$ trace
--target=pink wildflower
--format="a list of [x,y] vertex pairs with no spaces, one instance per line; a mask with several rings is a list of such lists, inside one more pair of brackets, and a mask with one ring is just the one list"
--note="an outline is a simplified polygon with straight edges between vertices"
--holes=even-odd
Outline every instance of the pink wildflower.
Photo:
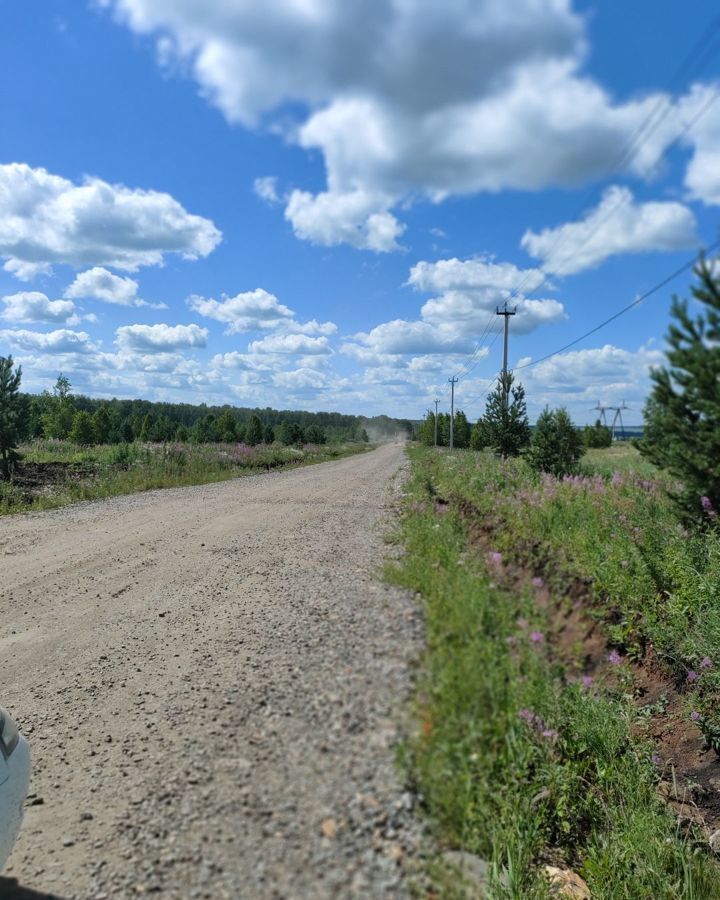
[[556,730],[547,728],[542,731],[542,736],[549,739],[553,739],[557,737],[558,733]]
[[492,551],[487,554],[487,558],[488,562],[494,565],[500,565],[502,562],[502,553],[496,551]]
[[519,717],[530,724],[534,723],[536,717],[535,713],[530,710],[526,708],[522,708],[524,709],[519,710],[518,715]]
[[544,635],[540,632],[534,631],[530,633],[530,638],[531,642],[536,643],[541,643],[544,639]]
[[699,721],[701,717],[700,713],[696,711],[692,711],[690,715],[691,720],[695,722]]
[[584,688],[589,688],[593,683],[593,678],[588,675],[584,675],[581,679],[581,683]]
[[542,578],[543,577],[536,576],[532,578],[532,586],[536,588],[540,588],[544,586],[544,582]]
[[693,670],[689,670],[686,677],[688,682],[693,682],[697,681],[698,677],[698,674]]
[[607,657],[607,661],[614,665],[620,664],[622,662],[622,658],[620,654],[616,650],[612,650]]
[[700,663],[700,668],[708,669],[712,668],[713,664],[711,660],[708,656],[704,656]]

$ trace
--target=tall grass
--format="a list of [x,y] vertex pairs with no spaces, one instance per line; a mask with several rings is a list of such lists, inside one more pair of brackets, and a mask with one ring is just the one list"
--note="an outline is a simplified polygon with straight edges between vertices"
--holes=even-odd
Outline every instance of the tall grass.
[[[542,869],[547,863],[573,868],[585,878],[595,900],[720,897],[720,874],[702,846],[702,835],[680,831],[656,794],[657,773],[651,747],[633,738],[631,726],[636,713],[629,690],[589,680],[576,680],[548,653],[548,622],[531,589],[510,593],[499,586],[499,573],[515,552],[519,540],[527,539],[526,559],[542,563],[549,576],[548,551],[554,550],[564,565],[592,565],[615,590],[618,602],[633,583],[623,562],[633,544],[636,516],[647,525],[663,509],[668,529],[672,520],[660,493],[629,481],[595,490],[594,482],[551,485],[535,478],[522,464],[504,463],[473,453],[441,454],[413,448],[411,480],[402,528],[407,554],[389,573],[394,580],[423,594],[428,632],[427,654],[417,702],[418,729],[408,748],[410,765],[441,840],[477,854],[491,862],[491,896],[535,899],[550,895]],[[496,547],[485,557],[473,549],[457,504],[437,505],[437,498],[469,500],[498,530]],[[608,488],[620,505],[614,516],[629,515],[629,537],[616,549],[609,537],[597,548],[615,503],[608,500]],[[642,587],[632,588],[634,598],[649,590],[655,600],[653,579],[642,571],[638,553],[632,563]]]

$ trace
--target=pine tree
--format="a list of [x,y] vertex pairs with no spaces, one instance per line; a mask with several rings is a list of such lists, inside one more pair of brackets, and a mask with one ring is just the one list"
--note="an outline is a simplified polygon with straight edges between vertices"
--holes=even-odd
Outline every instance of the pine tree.
[[237,437],[237,425],[236,420],[230,410],[225,410],[218,419],[216,425],[216,429],[219,440],[223,442],[232,443],[236,441]]
[[454,429],[454,446],[457,448],[468,448],[470,444],[470,427],[466,415],[462,410],[458,410],[455,414]]
[[[520,383],[514,388],[514,376],[509,372],[500,375],[498,385],[488,398],[484,419],[488,440],[487,446],[503,457],[516,456],[530,443],[530,429],[526,409],[524,388]],[[508,402],[504,399],[508,396]]]
[[0,477],[8,478],[21,457],[17,451],[23,424],[24,407],[19,392],[22,374],[22,370],[19,365],[13,372],[13,357],[0,357]]
[[425,446],[434,446],[435,424],[435,415],[432,411],[428,410],[426,416],[421,423],[418,429],[418,440]]
[[263,443],[269,445],[273,443],[275,439],[274,428],[270,425],[266,425],[264,429],[263,436]]
[[700,283],[692,289],[692,295],[703,307],[699,315],[692,318],[687,301],[673,298],[671,313],[673,320],[667,334],[669,366],[654,369],[651,374],[653,388],[644,410],[645,428],[643,439],[637,443],[640,451],[654,464],[669,471],[683,483],[683,489],[675,498],[687,514],[717,520],[720,510],[720,275],[714,274],[712,265],[703,260],[694,271]]
[[257,414],[253,414],[248,421],[245,434],[245,442],[251,446],[254,446],[262,442],[263,436],[263,428],[261,420]]
[[69,438],[72,442],[82,446],[86,446],[95,443],[95,434],[93,426],[93,416],[87,412],[82,410],[76,412],[73,420],[73,424],[70,433]]
[[108,405],[102,405],[93,413],[93,427],[96,441],[100,444],[104,444],[109,443],[113,426],[112,416]]
[[43,419],[43,428],[45,436],[60,439],[66,439],[71,430],[76,410],[71,392],[71,385],[69,379],[61,373],[58,377],[54,386],[52,395],[45,393],[45,413]]
[[583,439],[584,443],[587,448],[603,448],[610,447],[612,443],[612,434],[610,428],[602,424],[601,420],[597,419],[594,426],[586,426],[583,430]]
[[537,420],[535,429],[532,435],[530,447],[527,457],[529,464],[538,471],[547,472],[559,477],[575,472],[584,449],[581,431],[575,428],[567,411],[563,408],[552,411],[546,407]]
[[482,450],[490,444],[490,435],[486,424],[484,418],[480,418],[473,427],[471,431],[470,442],[471,449],[478,451]]

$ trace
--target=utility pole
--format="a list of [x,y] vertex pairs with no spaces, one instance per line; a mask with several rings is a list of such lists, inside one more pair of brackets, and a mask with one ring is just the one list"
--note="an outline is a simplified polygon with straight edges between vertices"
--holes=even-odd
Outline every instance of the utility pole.
[[437,447],[438,425],[438,406],[440,401],[437,399],[434,400],[435,406],[434,433],[434,446]]
[[503,311],[496,307],[496,314],[504,317],[504,341],[503,364],[502,375],[503,373],[504,397],[505,408],[507,408],[509,401],[509,390],[505,384],[505,378],[507,374],[508,340],[509,322],[509,317],[516,314],[516,308],[512,310],[508,310],[507,301],[505,302]]
[[451,451],[454,446],[454,387],[459,379],[454,376],[447,380],[451,385],[451,410],[450,427],[449,444]]

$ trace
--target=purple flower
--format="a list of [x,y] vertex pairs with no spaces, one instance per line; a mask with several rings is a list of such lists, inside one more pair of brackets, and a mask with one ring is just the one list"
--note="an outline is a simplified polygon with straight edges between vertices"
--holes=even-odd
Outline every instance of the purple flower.
[[659,766],[663,763],[662,762],[661,758],[657,753],[653,753],[651,757],[651,760],[654,765]]
[[700,713],[696,711],[692,711],[690,715],[691,720],[695,722],[699,721],[701,717]]
[[620,664],[622,662],[622,658],[620,654],[616,650],[612,650],[607,656],[607,661],[614,665]]
[[588,675],[584,675],[581,679],[581,683],[584,688],[589,688],[593,683],[593,678]]
[[542,578],[543,577],[536,576],[532,578],[532,586],[536,588],[540,588],[544,586],[544,582]]
[[547,728],[542,731],[542,736],[546,738],[551,739],[558,737],[558,733],[556,730]]
[[701,504],[704,511],[710,516],[714,518],[717,514],[711,501],[709,497],[703,495],[700,499]]
[[518,716],[522,719],[530,724],[534,723],[536,717],[535,713],[525,707],[518,712]]
[[686,677],[688,682],[693,682],[697,681],[698,677],[698,674],[693,670],[689,670]]
[[711,660],[708,656],[704,656],[700,663],[700,668],[708,669],[713,667],[713,664]]
[[502,564],[502,553],[496,551],[492,551],[487,554],[487,559],[489,563],[496,566]]
[[538,644],[544,640],[544,635],[540,632],[534,631],[530,633],[530,638],[531,642]]

